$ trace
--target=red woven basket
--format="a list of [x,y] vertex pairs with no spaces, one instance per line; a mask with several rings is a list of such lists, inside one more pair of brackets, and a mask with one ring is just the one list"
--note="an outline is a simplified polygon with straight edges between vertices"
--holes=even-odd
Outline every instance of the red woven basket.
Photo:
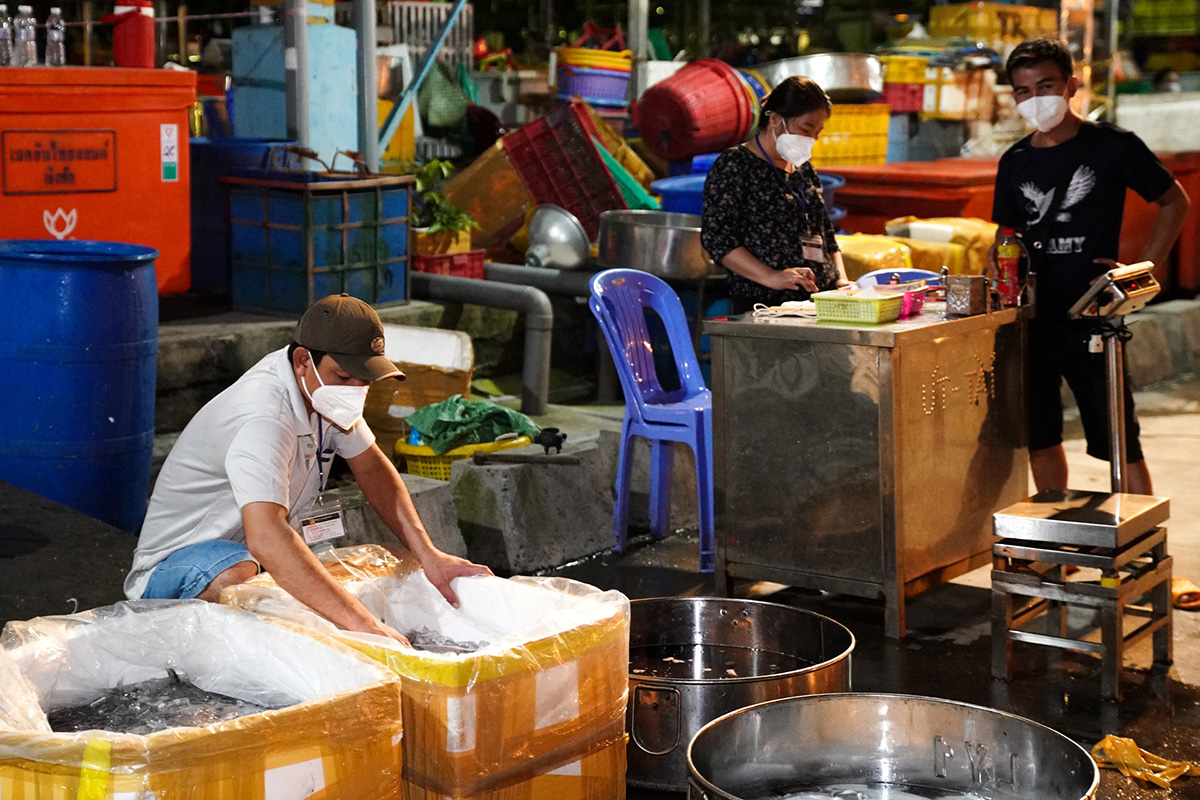
[[738,143],[748,135],[755,116],[752,93],[735,69],[717,59],[706,59],[689,64],[670,77],[650,87],[641,97],[634,110],[634,122],[646,145],[669,161],[677,161],[708,153],[716,152]]

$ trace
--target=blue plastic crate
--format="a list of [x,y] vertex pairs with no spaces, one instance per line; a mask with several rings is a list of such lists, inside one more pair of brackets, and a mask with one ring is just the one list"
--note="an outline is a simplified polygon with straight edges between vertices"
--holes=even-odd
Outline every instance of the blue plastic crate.
[[345,292],[375,305],[408,302],[409,226],[411,176],[333,176],[317,173],[273,173],[260,178],[236,177],[225,179],[230,188],[231,304],[234,309],[297,316],[320,297]]

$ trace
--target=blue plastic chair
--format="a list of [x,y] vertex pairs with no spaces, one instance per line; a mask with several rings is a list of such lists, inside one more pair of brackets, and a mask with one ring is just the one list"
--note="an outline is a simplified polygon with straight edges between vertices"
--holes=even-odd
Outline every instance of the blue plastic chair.
[[926,270],[909,268],[889,269],[885,268],[869,272],[861,276],[856,280],[856,284],[862,288],[873,285],[886,284],[890,282],[892,275],[897,275],[901,284],[912,281],[927,280],[932,285],[940,282],[940,277],[938,273]]
[[[589,306],[600,324],[617,369],[626,401],[616,479],[613,529],[618,553],[626,548],[630,479],[634,436],[643,436],[651,441],[650,527],[653,535],[660,538],[667,534],[673,461],[668,441],[689,444],[694,454],[699,506],[700,571],[711,572],[714,566],[714,527],[712,439],[712,395],[704,384],[683,309],[677,294],[661,279],[638,270],[614,269],[598,273],[592,279]],[[663,389],[657,375],[644,310],[652,309],[663,321],[680,380],[680,388],[669,392]]]

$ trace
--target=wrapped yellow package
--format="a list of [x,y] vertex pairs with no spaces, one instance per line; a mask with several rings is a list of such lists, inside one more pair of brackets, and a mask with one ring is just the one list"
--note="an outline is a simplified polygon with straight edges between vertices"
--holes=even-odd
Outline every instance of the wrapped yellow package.
[[888,235],[954,243],[963,246],[966,252],[966,257],[961,274],[982,274],[988,262],[988,252],[994,242],[998,228],[995,223],[977,218],[956,217],[924,218],[907,216],[890,220],[884,227]]
[[950,242],[940,242],[896,236],[890,238],[909,247],[913,267],[938,273],[944,265],[951,274],[963,274],[966,263],[966,249],[963,245]]
[[836,237],[844,262],[848,279],[853,281],[865,274],[880,269],[910,269],[914,267],[910,247],[890,237],[865,234],[849,234]]
[[405,728],[404,797],[408,800],[465,800],[611,800],[625,796],[625,717],[628,667],[629,609],[627,597],[566,579],[476,576],[454,581],[461,607],[453,609],[430,583],[409,554],[367,545],[324,552],[319,556],[333,577],[380,619],[414,641],[427,636],[449,642],[450,651],[409,648],[383,637],[338,631],[282,590],[267,574],[223,592],[221,602],[284,618],[333,635],[391,669],[401,679]]
[[[401,799],[401,687],[392,672],[329,637],[239,610],[197,600],[125,602],[83,613],[8,623],[0,640],[0,792],[3,798],[111,800],[126,798],[187,798],[191,800],[358,800],[362,798]],[[193,719],[170,728],[173,704],[190,704],[199,720],[209,709],[195,700],[172,700],[162,707],[139,701],[131,715],[126,698],[173,681],[262,709],[200,726]],[[89,713],[118,705],[127,730],[147,729],[145,734],[69,727],[74,733],[52,731],[47,715],[66,713],[90,723],[113,723],[110,715]]]

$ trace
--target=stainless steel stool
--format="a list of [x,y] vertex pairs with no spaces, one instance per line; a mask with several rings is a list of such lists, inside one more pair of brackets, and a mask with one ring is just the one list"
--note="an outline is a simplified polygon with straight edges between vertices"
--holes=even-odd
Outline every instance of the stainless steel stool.
[[[1169,516],[1169,500],[1141,495],[1050,490],[994,514],[995,533],[1002,538],[993,547],[992,596],[992,675],[1007,680],[1011,678],[1011,642],[1019,641],[1096,654],[1101,658],[1101,696],[1108,700],[1120,700],[1124,647],[1152,634],[1155,668],[1170,666],[1172,658],[1172,639],[1170,589],[1172,561],[1166,550],[1166,529],[1157,526]],[[1083,635],[1100,629],[1099,643],[1068,635],[1066,610],[1073,605],[1098,610],[1099,623]],[[1066,580],[1068,566],[1101,570],[1100,583]],[[1047,621],[1046,634],[1018,628],[1043,613]],[[1126,634],[1124,619],[1128,616],[1146,620]],[[1014,595],[1033,600],[1015,608]]]

